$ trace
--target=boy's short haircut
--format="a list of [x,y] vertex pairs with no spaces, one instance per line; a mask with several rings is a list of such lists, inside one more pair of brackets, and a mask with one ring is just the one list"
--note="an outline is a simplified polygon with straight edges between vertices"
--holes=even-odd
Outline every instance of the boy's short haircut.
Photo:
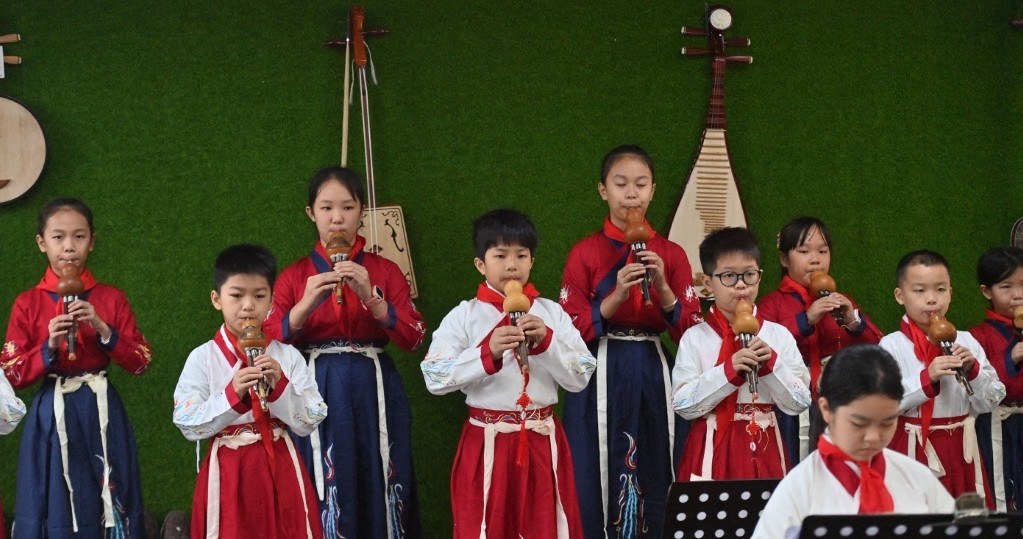
[[755,260],[759,267],[761,254],[756,238],[746,228],[736,227],[727,227],[715,231],[704,238],[699,247],[699,253],[702,270],[704,274],[710,276],[715,272],[718,260],[724,255],[732,253],[740,253]]
[[476,218],[473,223],[473,239],[475,256],[481,260],[485,258],[486,251],[495,246],[517,244],[528,249],[531,255],[535,257],[539,239],[537,230],[527,216],[515,210],[507,209],[496,209],[483,214]]
[[951,275],[951,269],[946,259],[940,254],[936,252],[928,250],[917,250],[909,253],[902,257],[898,263],[896,273],[897,285],[901,286],[906,274],[907,268],[916,265],[932,266],[939,265],[944,266]]
[[241,274],[262,276],[266,279],[270,289],[274,287],[277,266],[275,258],[267,248],[254,244],[237,244],[225,248],[216,258],[214,270],[214,289],[219,293],[223,284],[232,276]]

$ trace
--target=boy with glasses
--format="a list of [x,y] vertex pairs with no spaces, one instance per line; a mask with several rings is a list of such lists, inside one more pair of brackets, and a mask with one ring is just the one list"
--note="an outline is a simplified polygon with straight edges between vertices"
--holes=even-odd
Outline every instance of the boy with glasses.
[[[753,308],[758,330],[745,347],[732,327],[741,302],[752,305],[755,301],[761,276],[759,248],[755,238],[744,228],[724,228],[707,236],[700,246],[700,258],[703,271],[703,285],[712,291],[715,301],[704,322],[688,330],[681,339],[673,371],[673,409],[684,418],[693,421],[677,474],[678,480],[765,479],[782,477],[792,465],[777,426],[775,406],[786,414],[797,415],[809,406],[808,373],[793,337],[783,326],[761,319]],[[756,378],[758,391],[752,393],[749,375]]]

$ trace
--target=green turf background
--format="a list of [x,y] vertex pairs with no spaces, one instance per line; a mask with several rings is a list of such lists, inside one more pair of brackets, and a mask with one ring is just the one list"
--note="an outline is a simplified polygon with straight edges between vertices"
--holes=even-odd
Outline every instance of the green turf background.
[[[0,33],[19,32],[24,41],[4,48],[25,58],[22,66],[8,66],[0,91],[25,103],[37,115],[47,135],[49,157],[43,178],[25,197],[0,207],[0,323],[4,327],[15,295],[37,282],[45,264],[33,241],[36,211],[56,196],[79,196],[95,209],[98,241],[89,263],[99,278],[124,288],[155,351],[152,369],[137,380],[116,369],[112,375],[136,427],[146,503],[157,515],[190,506],[196,451],[170,422],[172,389],[188,351],[209,338],[219,322],[208,301],[212,259],[228,243],[263,242],[286,264],[308,252],[315,234],[303,212],[306,179],[319,167],[339,162],[343,54],[321,44],[343,35],[345,3],[322,1],[119,1],[9,0],[0,4]],[[949,318],[963,329],[981,320],[984,305],[976,289],[974,266],[983,249],[1007,242],[1010,226],[1021,214],[1023,34],[1008,21],[1023,14],[1021,0],[747,2],[732,2],[736,22],[728,37],[750,36],[753,65],[728,67],[726,91],[730,149],[752,227],[766,252],[765,292],[779,281],[773,235],[796,214],[816,214],[832,228],[838,286],[857,299],[885,331],[895,330],[900,313],[891,296],[895,261],[911,248],[933,248],[951,259],[956,294]],[[479,276],[471,266],[470,226],[473,216],[499,205],[523,209],[533,217],[543,237],[532,279],[548,297],[556,297],[566,253],[573,243],[598,227],[606,208],[594,191],[601,155],[615,145],[631,141],[645,146],[656,160],[658,189],[648,217],[663,231],[697,152],[709,90],[709,61],[679,56],[680,45],[702,46],[703,40],[679,36],[679,26],[702,24],[703,2],[529,2],[440,0],[436,2],[367,2],[367,27],[389,26],[391,35],[370,40],[380,84],[370,89],[379,202],[403,205],[420,291],[419,306],[432,329],[449,309],[473,294]],[[434,397],[426,393],[418,368],[423,351],[396,354],[411,398],[422,516],[431,537],[449,536],[448,473],[464,412],[460,396]],[[19,431],[0,440],[0,487],[12,511]],[[351,166],[362,171],[360,123],[354,117]]]

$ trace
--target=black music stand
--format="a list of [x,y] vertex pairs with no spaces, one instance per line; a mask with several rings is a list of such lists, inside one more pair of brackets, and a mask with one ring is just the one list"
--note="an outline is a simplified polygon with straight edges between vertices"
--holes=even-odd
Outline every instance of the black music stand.
[[815,539],[836,537],[853,539],[860,538],[934,539],[961,538],[982,538],[986,539],[1009,538],[1017,538],[1023,536],[1023,515],[1011,514],[997,514],[982,518],[969,518],[959,522],[953,522],[953,514],[905,514],[901,515],[812,515],[804,519],[798,538],[803,539]]
[[779,479],[755,480],[702,481],[676,482],[669,488],[662,539],[676,539],[702,537],[709,539],[722,537],[731,538],[750,537],[771,494],[779,483]]

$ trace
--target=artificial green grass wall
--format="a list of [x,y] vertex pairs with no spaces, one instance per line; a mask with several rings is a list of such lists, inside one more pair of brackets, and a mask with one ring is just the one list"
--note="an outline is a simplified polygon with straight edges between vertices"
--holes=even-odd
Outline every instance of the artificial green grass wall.
[[[8,66],[0,91],[33,109],[48,137],[49,160],[41,182],[27,196],[0,209],[0,322],[4,327],[15,295],[38,281],[45,264],[33,241],[36,211],[54,196],[79,196],[94,208],[99,239],[89,262],[97,276],[125,290],[154,349],[153,367],[139,379],[112,368],[112,379],[125,400],[138,437],[146,504],[157,514],[189,507],[194,480],[195,451],[170,422],[173,388],[188,352],[211,336],[220,321],[208,302],[213,257],[226,244],[253,240],[270,246],[284,265],[307,253],[315,236],[303,212],[306,180],[318,167],[339,162],[342,52],[322,47],[325,40],[342,36],[345,5],[339,2],[226,1],[92,2],[10,0],[0,5],[0,33],[19,32],[24,41],[4,48],[25,58],[22,66]],[[900,313],[892,297],[894,263],[907,251],[925,247],[942,251],[952,262],[955,293],[950,319],[964,329],[983,317],[973,269],[982,250],[1005,242],[1021,210],[1023,34],[1008,23],[1023,13],[1021,1],[805,2],[734,1],[735,26],[728,36],[752,38],[753,65],[729,67],[726,82],[730,150],[752,228],[763,244],[766,272],[762,294],[779,282],[773,235],[790,217],[815,214],[831,226],[835,245],[833,271],[840,289],[851,294],[885,331],[895,330]],[[529,212],[542,234],[533,280],[546,296],[556,298],[566,253],[573,243],[599,227],[606,208],[595,193],[600,157],[613,146],[631,141],[647,147],[657,163],[658,190],[648,217],[663,231],[696,154],[709,92],[709,60],[679,57],[679,46],[703,46],[703,40],[679,36],[679,26],[702,24],[703,2],[435,2],[368,2],[366,27],[389,26],[391,35],[369,40],[380,84],[370,89],[379,202],[403,205],[424,314],[432,329],[458,301],[470,298],[480,277],[471,266],[471,218],[499,205]],[[449,536],[448,475],[465,408],[460,396],[433,397],[426,392],[418,368],[427,344],[415,354],[396,353],[413,407],[416,462],[424,522],[432,537]],[[12,511],[19,431],[0,440],[0,486]],[[353,108],[351,166],[362,171],[358,111]]]

